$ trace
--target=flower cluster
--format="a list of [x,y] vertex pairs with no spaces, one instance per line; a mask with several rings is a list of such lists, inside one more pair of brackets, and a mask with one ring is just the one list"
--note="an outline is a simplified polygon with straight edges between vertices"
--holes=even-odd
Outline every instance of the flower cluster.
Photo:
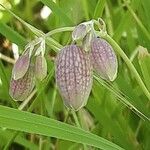
[[44,56],[45,50],[45,41],[43,38],[39,38],[31,42],[26,46],[25,50],[21,56],[20,56],[16,62],[12,71],[12,75],[10,85],[9,93],[12,98],[17,101],[22,101],[26,99],[32,91],[35,85],[36,78],[37,79],[41,81],[46,77],[47,73],[47,65],[46,60]]
[[93,22],[86,22],[80,24],[76,27],[72,33],[73,44],[66,46],[58,53],[56,61],[56,80],[58,88],[66,106],[71,109],[75,110],[79,110],[81,108],[86,105],[89,96],[91,91],[93,78],[93,70],[102,78],[109,81],[113,81],[116,78],[117,74],[118,63],[117,60],[115,53],[112,47],[107,41],[103,39],[98,37],[97,33],[94,29],[94,27]]

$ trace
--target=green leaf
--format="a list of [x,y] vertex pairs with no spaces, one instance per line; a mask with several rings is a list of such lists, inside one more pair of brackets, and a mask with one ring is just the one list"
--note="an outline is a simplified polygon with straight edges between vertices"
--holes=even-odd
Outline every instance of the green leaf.
[[[27,140],[23,137],[21,135],[17,136],[14,140],[14,142],[19,144],[31,150],[38,150],[38,146],[32,143],[30,142],[32,141]],[[13,135],[13,132],[12,131],[4,130],[0,130],[0,137],[3,138],[3,143],[2,144],[3,146],[6,145],[6,141],[10,139],[10,137],[14,136]]]
[[60,122],[43,116],[34,114],[27,112],[21,111],[11,108],[3,106],[0,106],[0,127],[3,127],[15,130],[21,131],[38,134],[46,136],[49,136],[58,138],[75,142],[79,143],[83,143],[92,146],[102,149],[107,150],[123,150],[123,148],[122,148],[117,145],[102,138],[98,136],[88,132],[76,127],[74,127],[65,123]]
[[0,23],[0,33],[6,37],[10,40],[15,43],[19,46],[23,48],[26,44],[27,43],[24,37],[23,37],[18,33],[5,24],[1,22]]
[[59,16],[61,21],[65,23],[67,25],[72,25],[73,23],[69,17],[65,14],[63,10],[59,7],[51,0],[39,0],[46,5],[58,16]]
[[93,18],[96,19],[99,17],[101,17],[104,9],[106,0],[98,0],[98,1],[95,8]]

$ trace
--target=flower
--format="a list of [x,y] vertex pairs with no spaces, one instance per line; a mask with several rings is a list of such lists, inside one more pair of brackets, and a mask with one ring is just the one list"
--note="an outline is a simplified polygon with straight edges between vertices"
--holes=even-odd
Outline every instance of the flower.
[[12,77],[10,82],[10,86],[9,93],[12,98],[17,101],[21,101],[25,100],[32,91],[35,85],[35,80],[34,75],[33,66],[29,66],[28,70],[23,77],[16,80]]
[[21,56],[20,56],[16,62],[12,71],[12,77],[11,77],[9,93],[12,98],[17,101],[22,101],[26,99],[30,94],[35,86],[35,78],[41,81],[42,80],[46,77],[47,73],[47,65],[46,60],[44,56],[45,50],[45,43],[44,39],[40,38],[39,38],[32,41],[26,46],[25,50]]
[[[101,38],[97,38],[97,33],[94,29],[94,26],[92,21],[88,22],[79,24],[79,25],[75,27],[74,31],[72,33],[73,44],[66,46],[65,47],[61,49],[60,53],[58,53],[56,61],[56,79],[57,85],[64,102],[67,107],[74,110],[78,110],[81,108],[86,105],[92,87],[93,79],[93,68],[97,74],[98,73],[100,77],[104,79],[109,81],[113,81],[116,78],[118,65],[117,58],[113,49],[111,45],[105,40]],[[105,30],[104,31],[106,34]]]
[[92,74],[92,67],[90,59],[90,55],[84,51],[79,47],[75,45],[68,45],[61,49],[60,53],[57,55],[56,64],[56,80],[58,88],[66,106],[74,110],[78,110],[84,106],[86,105],[92,86],[92,79],[93,81]]
[[91,58],[93,63],[93,67],[95,70],[100,76],[102,78],[109,81],[113,81],[116,78],[117,74],[118,65],[117,58],[113,49],[111,45],[105,40],[101,38],[93,38],[91,42]]

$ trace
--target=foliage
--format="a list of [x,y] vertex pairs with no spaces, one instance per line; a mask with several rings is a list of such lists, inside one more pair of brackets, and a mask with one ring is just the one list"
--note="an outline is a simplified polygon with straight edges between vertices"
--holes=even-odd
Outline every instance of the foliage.
[[[57,0],[31,0],[33,1],[25,0],[1,0],[0,3],[5,7],[0,7],[0,105],[0,149],[37,149],[44,150],[55,149],[64,150],[68,149],[72,150],[83,149],[106,149],[149,150],[150,144],[150,107],[149,103],[150,99],[149,95],[150,91],[150,69],[149,65],[150,59],[150,15],[149,11],[150,5],[150,0],[133,0],[129,1],[123,0]],[[117,78],[112,83],[101,79],[98,75],[94,75],[94,81],[87,105],[76,113],[67,109],[64,105],[56,85],[55,78],[55,60],[58,50],[66,45],[71,44],[71,32],[75,26],[82,22],[97,18],[102,17],[106,24],[107,33],[111,36],[103,37],[112,45],[118,56],[118,71]],[[42,36],[46,36],[46,48],[45,55],[47,63],[47,68],[48,76],[42,81],[36,81],[36,87],[28,98],[22,102],[17,102],[12,99],[9,94],[9,87],[12,69],[16,58],[16,52],[13,47],[14,45],[19,47],[19,55],[23,52],[27,43],[29,43],[36,38]],[[41,17],[41,13],[45,5],[49,7],[51,11],[50,15],[45,19]],[[47,35],[43,33],[49,32]]]

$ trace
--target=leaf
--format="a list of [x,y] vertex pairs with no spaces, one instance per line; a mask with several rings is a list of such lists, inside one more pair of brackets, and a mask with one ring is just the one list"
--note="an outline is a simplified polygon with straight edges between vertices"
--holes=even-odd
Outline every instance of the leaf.
[[10,28],[10,27],[5,24],[4,25],[1,21],[0,24],[0,33],[2,34],[10,40],[15,43],[19,46],[23,48],[26,44],[27,43],[24,37],[23,37],[18,33]]
[[[38,150],[38,146],[33,143],[30,141],[26,139],[20,135],[18,136],[14,139],[14,142],[19,144],[31,150]],[[4,139],[2,144],[3,146],[6,145],[6,141],[7,141],[13,136],[13,132],[11,131],[5,130],[1,129],[3,130],[0,130],[0,138],[3,138]]]
[[62,9],[57,6],[52,0],[39,0],[46,5],[58,16],[60,16],[61,21],[65,23],[67,25],[72,25],[73,23],[71,19],[64,13]]
[[95,8],[93,18],[96,19],[99,17],[101,17],[104,9],[106,0],[98,0],[98,1]]
[[11,108],[3,106],[0,106],[0,127],[3,127],[15,130],[32,133],[38,134],[46,136],[54,137],[79,143],[82,143],[99,148],[105,150],[123,150],[123,148],[122,148],[117,145],[102,138],[98,136],[88,132],[76,127],[74,127],[65,123],[60,122],[53,119],[47,118],[43,116],[38,115],[27,112],[21,111]]

